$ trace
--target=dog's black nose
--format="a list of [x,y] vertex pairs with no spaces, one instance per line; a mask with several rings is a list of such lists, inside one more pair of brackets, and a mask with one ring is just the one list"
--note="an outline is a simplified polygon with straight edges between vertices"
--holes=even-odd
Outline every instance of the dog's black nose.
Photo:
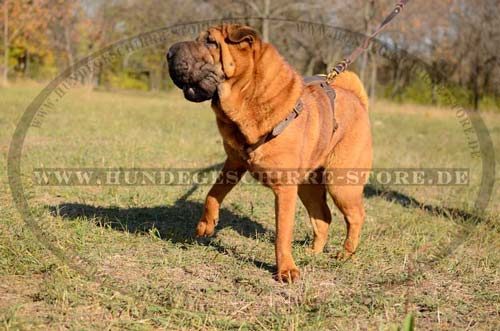
[[167,60],[173,59],[171,58],[174,56],[175,52],[175,50],[174,50],[171,48],[170,48],[167,53]]
[[183,44],[182,42],[178,42],[178,43],[173,44],[169,49],[167,53],[167,60],[171,60],[175,55],[176,53],[182,45]]

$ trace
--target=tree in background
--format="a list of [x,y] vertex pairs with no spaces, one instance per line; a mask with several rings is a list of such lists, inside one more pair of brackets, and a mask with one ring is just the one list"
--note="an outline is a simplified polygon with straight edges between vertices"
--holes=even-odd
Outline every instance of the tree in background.
[[58,64],[59,67],[68,67],[73,64],[77,56],[88,51],[88,45],[93,25],[87,16],[80,2],[76,0],[51,0],[48,4],[51,9],[51,18],[48,25],[47,33],[49,37],[52,51],[57,54]]
[[[3,13],[0,18],[2,60],[0,66],[1,81],[6,85],[11,77],[47,79],[82,58],[117,40],[179,23],[221,18],[248,17],[260,18],[247,21],[260,31],[263,39],[275,45],[283,56],[304,74],[324,73],[358,45],[330,39],[320,33],[309,34],[294,30],[292,21],[307,21],[339,27],[365,35],[370,34],[394,6],[395,0],[309,0],[303,1],[271,0],[207,0],[203,1],[185,0],[0,0]],[[500,0],[486,0],[479,2],[464,0],[421,0],[410,2],[407,9],[378,37],[393,50],[406,50],[414,56],[414,61],[403,51],[397,51],[389,58],[380,56],[374,46],[359,58],[352,68],[358,71],[372,98],[379,89],[384,95],[400,99],[418,97],[419,101],[440,104],[436,86],[443,84],[451,85],[475,110],[486,101],[500,103],[500,68],[499,64],[500,42]],[[163,56],[170,43],[177,40],[169,40],[163,45],[137,51],[92,73],[92,84],[107,87],[160,89],[165,87],[168,76]],[[416,87],[412,69],[417,63],[417,59],[423,59],[432,86]]]
[[8,85],[8,76],[11,56],[17,61],[17,67],[24,71],[29,70],[29,54],[38,54],[43,55],[48,52],[48,46],[47,37],[44,33],[47,27],[49,18],[50,17],[46,0],[25,1],[21,0],[4,0],[3,6],[3,12],[1,24],[3,27],[3,55],[2,78],[4,85]]
[[494,93],[498,95],[499,91],[498,80],[494,83],[500,73],[500,0],[482,0],[481,4],[463,0],[455,0],[452,7],[450,22],[453,24],[453,36],[454,43],[452,49],[458,56],[457,60],[460,70],[458,78],[461,84],[471,92],[471,104],[475,110],[479,110],[479,104],[481,100],[487,92]]
[[22,0],[5,0],[3,4],[3,18],[1,22],[4,28],[3,41],[3,56],[2,77],[4,85],[8,84],[9,71],[12,71],[25,78],[32,78],[32,65],[35,61],[39,66],[44,67],[64,68],[71,65],[78,54],[87,51],[83,46],[86,40],[87,32],[91,30],[91,25],[78,0],[36,0],[32,1]]
[[[358,32],[366,36],[370,35],[380,24],[385,17],[393,8],[394,4],[394,0],[354,0],[346,2],[336,2],[334,7],[338,15],[341,26],[345,27],[352,31]],[[377,77],[379,66],[378,59],[373,47],[370,47],[368,51],[363,53],[359,60],[359,74],[361,79],[367,87],[370,98],[375,98]],[[391,38],[391,35],[398,31],[391,23],[385,30],[383,36]]]

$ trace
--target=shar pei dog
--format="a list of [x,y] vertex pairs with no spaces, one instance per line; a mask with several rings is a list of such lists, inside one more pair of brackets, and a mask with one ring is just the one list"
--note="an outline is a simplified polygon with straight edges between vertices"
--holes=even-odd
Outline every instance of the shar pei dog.
[[[347,227],[347,235],[340,256],[348,256],[356,251],[365,217],[363,202],[363,188],[367,177],[347,183],[341,180],[349,169],[370,169],[372,162],[372,144],[369,120],[367,95],[358,77],[353,72],[343,72],[331,85],[305,83],[303,78],[281,57],[276,48],[260,39],[256,31],[250,27],[232,24],[223,24],[201,32],[195,40],[176,43],[168,50],[167,59],[172,80],[183,92],[186,99],[195,102],[210,100],[227,157],[216,182],[207,194],[204,211],[195,230],[198,237],[212,236],[219,217],[219,209],[225,197],[247,171],[258,180],[271,189],[275,197],[275,222],[276,226],[275,249],[277,268],[276,278],[284,283],[299,280],[300,274],[292,256],[292,242],[296,202],[299,197],[309,214],[314,234],[311,252],[321,253],[326,243],[332,217],[327,202],[327,192],[344,217]],[[328,95],[325,86],[335,91],[335,100]]]

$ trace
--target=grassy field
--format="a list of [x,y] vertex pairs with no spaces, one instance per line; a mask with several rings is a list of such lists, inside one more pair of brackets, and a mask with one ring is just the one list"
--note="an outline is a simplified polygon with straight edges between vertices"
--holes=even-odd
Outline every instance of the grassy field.
[[[345,236],[345,224],[334,207],[334,219],[326,252],[316,258],[305,251],[312,241],[312,230],[302,204],[297,207],[293,253],[302,273],[302,281],[287,286],[273,280],[274,256],[274,210],[272,193],[259,185],[239,185],[226,199],[215,236],[208,240],[194,240],[192,236],[209,186],[87,187],[43,187],[34,185],[31,174],[34,167],[171,167],[202,168],[217,165],[225,159],[222,145],[208,104],[195,105],[183,100],[177,92],[169,94],[107,93],[78,90],[71,92],[44,121],[42,127],[30,130],[24,146],[23,176],[31,208],[42,230],[43,240],[71,256],[80,256],[79,270],[69,267],[48,250],[26,225],[13,205],[7,183],[6,158],[11,136],[22,113],[37,92],[37,87],[0,89],[0,177],[0,329],[11,330],[153,330],[396,330],[412,312],[417,330],[500,330],[500,191],[497,184],[486,216],[479,218],[470,217],[479,186],[481,162],[471,158],[463,128],[452,111],[378,101],[371,109],[375,167],[454,167],[471,169],[471,185],[464,187],[411,186],[407,187],[367,187],[365,201],[367,217],[359,250],[349,261],[341,262],[334,258]],[[500,115],[486,113],[484,117],[495,145],[496,155],[500,155]]]

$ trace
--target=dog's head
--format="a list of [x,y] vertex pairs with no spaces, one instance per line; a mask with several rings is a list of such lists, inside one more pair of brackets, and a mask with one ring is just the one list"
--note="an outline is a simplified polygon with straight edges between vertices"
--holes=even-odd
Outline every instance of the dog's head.
[[255,30],[249,27],[235,24],[225,25],[213,27],[201,33],[196,40],[176,43],[169,48],[167,55],[170,75],[175,85],[183,90],[185,98],[194,102],[201,102],[213,98],[220,84],[241,74],[252,68],[254,63],[254,54],[253,50],[260,41]]

